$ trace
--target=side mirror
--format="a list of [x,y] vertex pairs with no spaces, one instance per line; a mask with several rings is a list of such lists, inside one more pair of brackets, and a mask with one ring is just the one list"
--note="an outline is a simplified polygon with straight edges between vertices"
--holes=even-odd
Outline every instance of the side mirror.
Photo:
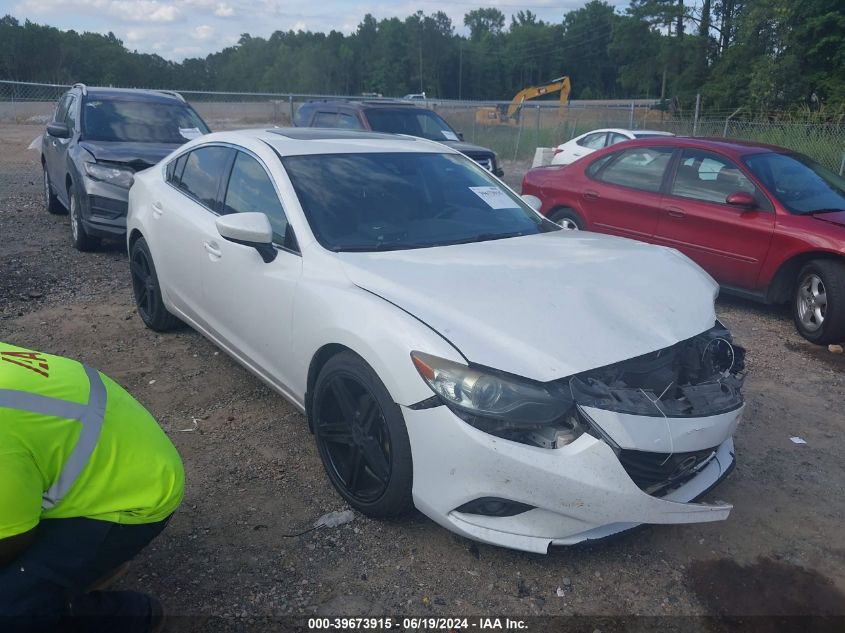
[[745,210],[749,210],[756,207],[757,203],[753,195],[747,192],[736,192],[726,196],[726,203],[731,206],[737,207]]
[[529,194],[523,194],[521,197],[523,201],[527,203],[534,210],[539,212],[542,206],[542,201],[537,197],[533,195]]
[[47,134],[53,137],[65,139],[70,137],[70,131],[66,123],[58,122],[53,122],[47,125]]
[[220,236],[229,241],[256,249],[265,263],[271,262],[276,258],[277,252],[272,245],[272,228],[268,219],[263,213],[252,212],[248,213],[238,213],[221,216],[216,221],[216,227]]
[[463,132],[457,132],[457,136],[459,140],[463,141],[464,140],[464,136]]

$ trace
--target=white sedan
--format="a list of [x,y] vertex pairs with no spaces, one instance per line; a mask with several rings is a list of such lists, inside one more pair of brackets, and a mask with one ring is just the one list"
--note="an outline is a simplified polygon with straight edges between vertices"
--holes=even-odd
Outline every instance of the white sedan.
[[560,230],[493,176],[456,151],[426,140],[345,130],[275,129],[214,133],[188,143],[154,167],[137,175],[129,196],[128,241],[132,281],[139,314],[147,326],[159,332],[184,321],[194,327],[304,412],[331,483],[352,507],[370,516],[390,516],[414,506],[446,528],[479,541],[530,551],[604,537],[644,523],[670,524],[725,520],[732,506],[692,503],[727,475],[735,463],[732,436],[742,412],[743,353],[714,315],[715,282],[678,251],[608,236]]
[[599,149],[629,140],[660,136],[675,136],[669,132],[653,130],[631,130],[615,128],[605,128],[591,131],[574,138],[567,142],[556,146],[552,160],[552,164],[566,165]]

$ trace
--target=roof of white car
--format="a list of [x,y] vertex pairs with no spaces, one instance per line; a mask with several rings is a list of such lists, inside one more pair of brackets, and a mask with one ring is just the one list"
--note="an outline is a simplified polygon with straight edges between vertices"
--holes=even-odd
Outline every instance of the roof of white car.
[[281,155],[380,152],[425,152],[458,153],[457,151],[437,142],[404,135],[385,134],[366,131],[322,128],[293,128],[250,129],[212,133],[201,138],[205,142],[221,142],[242,143],[250,139],[266,142]]
[[622,134],[630,135],[645,134],[650,135],[673,136],[673,133],[664,131],[657,130],[639,129],[634,130],[621,128],[603,128],[594,130],[588,133],[607,132],[614,132]]

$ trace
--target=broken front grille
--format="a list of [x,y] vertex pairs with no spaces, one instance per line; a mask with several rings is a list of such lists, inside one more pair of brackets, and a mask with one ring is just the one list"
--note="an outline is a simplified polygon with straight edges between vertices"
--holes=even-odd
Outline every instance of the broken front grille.
[[662,496],[681,485],[693,477],[715,454],[715,447],[699,451],[672,454],[647,452],[622,449],[618,456],[622,465],[635,484],[644,491],[655,496]]

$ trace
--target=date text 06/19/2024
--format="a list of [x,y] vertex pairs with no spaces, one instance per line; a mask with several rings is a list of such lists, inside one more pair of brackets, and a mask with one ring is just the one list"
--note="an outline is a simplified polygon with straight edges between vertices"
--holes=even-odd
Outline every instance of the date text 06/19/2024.
[[453,618],[445,617],[399,617],[395,618],[383,617],[336,617],[332,618],[309,618],[307,624],[308,631],[329,630],[396,630],[405,631],[438,630],[447,631],[470,630],[527,630],[527,625],[524,620],[507,618],[487,617],[466,618],[462,617]]

